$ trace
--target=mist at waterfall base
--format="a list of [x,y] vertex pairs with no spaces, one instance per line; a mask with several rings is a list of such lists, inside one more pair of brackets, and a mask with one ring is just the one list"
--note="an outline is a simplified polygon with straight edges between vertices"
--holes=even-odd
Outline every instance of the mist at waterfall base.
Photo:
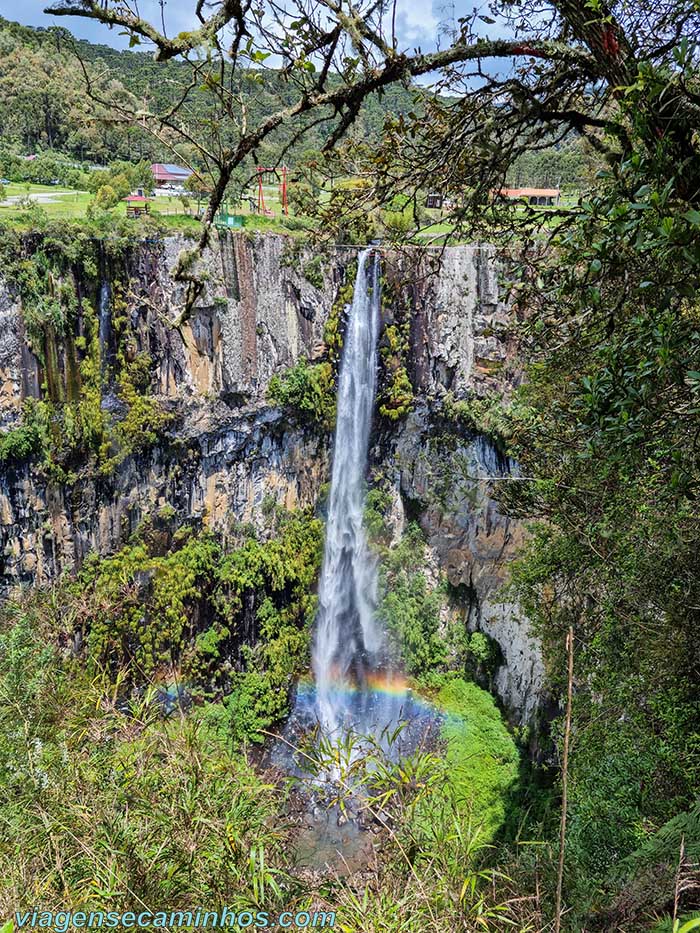
[[[314,727],[330,741],[340,741],[350,733],[357,735],[359,751],[364,736],[393,756],[414,748],[435,718],[435,712],[411,692],[391,662],[387,640],[376,616],[377,584],[377,562],[368,545],[364,526],[365,478],[377,379],[377,348],[380,320],[380,265],[377,253],[370,248],[360,253],[352,303],[349,310],[338,384],[336,423],[323,564],[319,586],[319,603],[312,648],[313,681],[301,681],[297,688],[295,704],[284,733],[287,750]],[[289,757],[282,746],[277,747],[276,762]],[[398,735],[390,744],[389,740],[400,725]]]

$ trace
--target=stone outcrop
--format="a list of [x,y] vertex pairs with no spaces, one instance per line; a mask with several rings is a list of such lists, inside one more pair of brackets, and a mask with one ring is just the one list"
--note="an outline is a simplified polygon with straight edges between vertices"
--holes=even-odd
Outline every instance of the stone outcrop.
[[[194,311],[179,331],[173,325],[183,304],[183,287],[173,280],[172,268],[187,242],[178,237],[135,245],[126,260],[126,285],[118,295],[136,343],[152,360],[152,390],[174,417],[159,443],[145,452],[129,457],[108,477],[79,472],[73,484],[57,484],[34,466],[4,464],[0,473],[0,585],[5,592],[15,585],[46,581],[79,565],[89,551],[108,553],[119,547],[143,519],[167,508],[181,522],[197,522],[227,537],[241,524],[259,523],[265,499],[293,507],[315,504],[329,475],[329,434],[275,409],[268,400],[269,380],[302,359],[315,360],[324,355],[324,329],[357,251],[340,248],[318,259],[309,247],[279,235],[228,234],[210,248],[202,263],[206,285]],[[385,272],[410,331],[406,362],[416,398],[415,410],[397,424],[379,431],[374,453],[394,475],[397,495],[420,505],[421,519],[432,554],[453,585],[469,594],[466,625],[485,631],[499,642],[505,662],[496,674],[496,687],[505,704],[522,719],[532,715],[541,676],[537,651],[530,645],[525,622],[500,592],[506,566],[523,533],[519,525],[501,516],[489,493],[491,479],[514,468],[487,439],[461,432],[448,456],[435,456],[434,416],[447,392],[454,400],[491,391],[508,392],[518,376],[507,331],[509,311],[498,295],[499,258],[489,246],[460,246],[437,250],[417,250],[383,256]],[[25,338],[21,303],[0,269],[0,429],[19,425],[24,399],[42,396],[47,377]],[[112,284],[106,262],[105,279],[94,303],[98,306],[103,360],[116,352],[111,329]],[[74,347],[59,348],[56,378],[68,391]],[[119,409],[119,400],[107,390],[102,405]],[[304,275],[313,261],[315,275]]]
[[495,673],[494,688],[508,709],[517,711],[523,719],[529,720],[536,710],[543,674],[540,652],[529,634],[527,623],[505,591],[507,564],[525,538],[521,523],[502,515],[490,494],[493,482],[517,475],[517,465],[498,450],[493,441],[481,435],[457,437],[447,446],[441,439],[442,425],[432,425],[428,406],[418,406],[395,437],[394,458],[396,486],[404,500],[410,502],[418,515],[435,562],[458,594],[467,630],[483,632],[498,643],[502,662]]

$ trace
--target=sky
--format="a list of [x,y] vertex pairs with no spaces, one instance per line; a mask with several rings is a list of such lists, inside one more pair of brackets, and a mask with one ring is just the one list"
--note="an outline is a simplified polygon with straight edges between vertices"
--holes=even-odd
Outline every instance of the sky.
[[[59,17],[46,15],[43,11],[49,0],[0,0],[0,15],[7,19],[34,26],[62,25],[78,37],[119,48],[128,48],[128,40],[115,30],[111,30],[97,23],[77,17]],[[420,46],[427,49],[434,45],[438,22],[451,17],[452,0],[415,0],[398,0],[397,31],[401,44],[407,47]],[[171,36],[192,27],[197,23],[192,12],[195,5],[194,0],[167,0],[165,7],[166,25]],[[139,6],[142,17],[160,22],[160,7],[157,0],[140,0]],[[454,0],[455,16],[465,15],[473,9],[475,0]]]

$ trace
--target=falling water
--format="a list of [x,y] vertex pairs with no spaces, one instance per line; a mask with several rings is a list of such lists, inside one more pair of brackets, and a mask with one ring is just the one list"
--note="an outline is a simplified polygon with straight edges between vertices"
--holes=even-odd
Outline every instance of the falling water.
[[[386,640],[375,611],[377,598],[377,564],[367,542],[364,526],[365,485],[369,440],[376,390],[380,294],[379,259],[372,249],[360,253],[353,297],[346,329],[337,398],[337,414],[324,557],[319,587],[319,602],[312,653],[314,684],[302,681],[297,688],[295,707],[285,726],[284,742],[276,746],[272,761],[284,766],[286,748],[296,745],[301,734],[318,724],[326,737],[340,740],[352,733],[360,740],[356,748],[361,751],[364,736],[380,743],[392,756],[414,746],[435,718],[434,713],[407,689],[405,682],[393,669]],[[402,735],[398,741],[395,732],[400,724]]]
[[[298,684],[294,709],[270,755],[273,764],[307,780],[308,808],[296,843],[300,864],[322,870],[332,864],[354,872],[375,857],[371,839],[363,830],[349,797],[342,811],[335,800],[344,765],[381,746],[392,757],[410,753],[435,731],[437,719],[434,709],[410,692],[392,669],[385,638],[376,614],[377,564],[369,548],[364,530],[365,478],[376,388],[380,295],[379,259],[372,249],[360,253],[352,303],[347,324],[337,397],[337,415],[324,557],[319,588],[319,602],[312,656],[315,685],[303,680]],[[338,752],[320,771],[308,768],[304,755],[290,754],[318,724],[324,737],[331,739]]]
[[102,371],[104,372],[109,361],[109,346],[111,326],[111,295],[109,282],[103,270],[99,299],[98,333]]
[[[316,683],[316,701],[318,718],[325,731],[332,732],[343,724],[350,712],[347,700],[347,688],[366,689],[368,679],[384,666],[384,640],[375,616],[377,577],[376,563],[368,548],[363,523],[365,474],[376,386],[380,291],[378,258],[372,250],[365,250],[360,256],[345,340],[339,381],[333,463],[324,557],[319,589],[319,606],[313,650],[313,667]],[[358,716],[355,702],[351,714]]]

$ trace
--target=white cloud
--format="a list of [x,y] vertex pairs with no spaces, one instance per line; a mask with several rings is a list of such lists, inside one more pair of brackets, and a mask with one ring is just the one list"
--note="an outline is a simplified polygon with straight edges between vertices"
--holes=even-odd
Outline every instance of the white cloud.
[[434,46],[437,34],[438,22],[431,6],[423,0],[398,0],[396,21],[398,41],[401,46],[410,47],[419,45],[425,48]]

